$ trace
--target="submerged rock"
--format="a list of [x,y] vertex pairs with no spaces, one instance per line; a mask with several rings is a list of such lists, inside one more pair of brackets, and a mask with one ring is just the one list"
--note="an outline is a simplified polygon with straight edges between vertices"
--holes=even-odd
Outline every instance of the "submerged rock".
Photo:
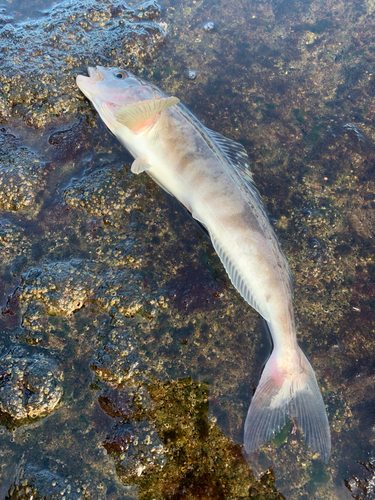
[[59,129],[52,132],[48,139],[49,145],[53,148],[54,152],[53,157],[59,160],[63,159],[65,163],[76,155],[78,151],[84,149],[88,144],[87,132],[85,127],[86,123],[81,118],[63,130]]
[[179,270],[178,276],[166,283],[166,286],[171,293],[171,298],[175,306],[182,312],[189,313],[198,309],[211,310],[215,308],[224,294],[223,288],[223,284],[213,279],[211,274],[208,269],[200,267],[186,267]]
[[12,17],[5,14],[6,9],[4,7],[0,7],[0,26],[2,27],[7,24],[11,23],[13,20],[13,18]]
[[73,259],[70,261],[47,264],[41,267],[32,268],[22,275],[22,282],[18,291],[19,297],[19,301],[27,310],[28,306],[34,302],[43,304],[48,314],[60,316],[63,315],[69,316],[75,311],[82,308],[87,297],[92,295],[95,287],[94,280],[94,273],[95,265],[78,259]]
[[[123,481],[139,485],[139,498],[184,498],[192,500],[198,498],[260,498],[278,500],[284,497],[274,488],[274,477],[272,471],[268,471],[259,481],[255,481],[250,469],[241,453],[241,449],[220,432],[215,419],[208,416],[208,384],[195,382],[188,378],[160,383],[156,381],[148,386],[154,405],[143,414],[149,422],[133,423],[123,427],[123,436],[120,441],[120,426],[114,428],[115,434],[112,438],[112,446],[125,447],[122,454],[118,449],[113,453],[118,473]],[[109,445],[107,436],[105,444]]]
[[82,500],[86,497],[84,488],[75,482],[70,481],[47,469],[43,469],[31,464],[21,464],[17,476],[6,497],[5,500],[30,500],[35,499],[60,500],[63,498],[66,500]]
[[30,244],[25,235],[24,229],[16,225],[6,218],[0,217],[0,250],[2,258],[0,266],[6,266],[13,262],[13,266],[17,266],[17,263],[22,261],[24,257],[23,254],[27,253],[30,247]]
[[63,395],[62,380],[62,374],[54,361],[41,354],[28,355],[24,349],[16,347],[9,351],[0,358],[0,410],[17,420],[28,418],[36,418],[51,413],[58,405]]
[[[116,444],[117,447],[113,449],[114,453],[118,455],[116,462],[117,467],[121,469],[122,473],[125,473],[129,481],[140,476],[145,472],[149,473],[164,467],[166,460],[165,451],[163,446],[156,431],[155,425],[151,422],[144,421],[137,423],[133,422],[133,426],[120,424],[112,430],[112,434],[107,436],[104,446],[109,450],[110,442],[113,448]],[[119,446],[119,442],[124,443]]]
[[111,328],[101,341],[101,346],[97,351],[91,364],[91,368],[97,375],[100,379],[118,384],[120,384],[125,380],[133,378],[139,371],[137,368],[139,364],[139,359],[135,343],[131,337],[131,330],[125,330],[116,328]]
[[112,418],[119,418],[123,421],[129,421],[133,417],[137,410],[137,408],[133,406],[134,400],[134,396],[131,392],[118,389],[119,388],[113,389],[114,388],[105,390],[99,397],[98,400],[100,406],[105,413]]
[[13,240],[15,233],[19,232],[21,230],[13,225],[8,220],[4,219],[0,219],[0,248],[1,248],[3,244],[4,246],[8,243]]
[[[0,58],[2,91],[0,93],[0,118],[7,120],[11,115],[23,116],[28,124],[37,127],[41,126],[55,115],[61,115],[68,111],[75,111],[81,98],[75,86],[73,77],[86,70],[86,66],[96,64],[115,67],[138,66],[141,60],[152,55],[157,47],[164,39],[166,32],[164,27],[152,21],[135,21],[137,11],[119,0],[98,2],[91,0],[68,0],[47,11],[42,19],[12,25],[8,23],[0,29]],[[153,17],[151,6],[139,11],[147,17]],[[151,16],[146,16],[149,11]]]

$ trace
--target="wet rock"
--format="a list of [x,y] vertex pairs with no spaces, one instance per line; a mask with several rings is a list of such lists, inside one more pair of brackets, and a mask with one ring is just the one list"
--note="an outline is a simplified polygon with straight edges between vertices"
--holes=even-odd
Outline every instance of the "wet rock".
[[355,124],[351,123],[345,123],[342,128],[348,135],[348,136],[354,139],[358,142],[361,143],[365,143],[366,141],[365,137],[362,132]]
[[14,238],[14,234],[17,230],[14,225],[13,225],[8,221],[5,219],[0,219],[0,244],[4,245],[10,242]]
[[[99,3],[93,0],[76,1],[68,0],[51,8],[42,19],[12,25],[6,24],[0,31],[0,64],[2,68],[0,100],[0,112],[3,119],[7,119],[10,115],[23,116],[28,124],[36,127],[41,126],[56,115],[60,115],[68,111],[75,111],[82,97],[75,87],[73,77],[82,72],[86,74],[86,66],[96,64],[115,67],[138,66],[141,60],[152,55],[159,44],[163,41],[166,34],[164,26],[148,21],[134,22],[135,11],[119,0],[106,0]],[[72,97],[72,90],[75,94],[76,98]]]
[[161,12],[161,8],[159,4],[154,0],[149,0],[139,5],[136,10],[137,16],[139,18],[153,19],[153,20],[160,16]]
[[111,216],[117,213],[121,216],[125,212],[129,212],[138,206],[138,200],[142,195],[139,189],[133,183],[129,182],[129,177],[123,165],[113,164],[107,164],[103,162],[102,166],[91,173],[86,174],[82,179],[73,179],[71,183],[64,191],[64,200],[72,208],[82,207],[89,213],[97,217]]
[[108,264],[110,261],[112,265],[116,267],[118,266],[125,265],[132,268],[139,268],[142,262],[142,258],[144,254],[144,251],[141,245],[135,240],[131,238],[127,238],[118,243],[113,249],[111,258],[108,259]]
[[34,418],[42,416],[52,412],[58,405],[63,395],[62,380],[62,374],[54,361],[41,354],[28,355],[26,351],[19,347],[12,348],[0,358],[0,410],[17,420],[28,418]]
[[166,461],[165,451],[156,431],[154,424],[146,421],[138,422],[131,425],[126,425],[120,424],[113,429],[112,439],[110,434],[106,439],[107,448],[112,442],[112,449],[115,454],[120,454],[115,464],[120,468],[122,473],[126,475],[129,480],[139,477],[144,473],[149,473],[157,468],[159,470],[165,465]]
[[321,247],[321,244],[319,240],[315,237],[312,237],[309,242],[310,248],[315,249],[317,249]]
[[70,481],[47,469],[42,469],[30,464],[22,464],[18,471],[17,476],[6,497],[5,500],[31,500],[35,499],[56,500],[60,500],[63,498],[66,500],[82,500],[86,497],[84,488],[76,482]]
[[123,453],[128,451],[131,445],[134,440],[135,434],[134,427],[131,425],[118,424],[111,430],[110,434],[108,434],[102,444],[109,454],[118,454]]
[[11,134],[3,127],[0,132],[0,208],[7,210],[18,210],[24,207],[34,205],[35,203],[37,194],[42,190],[45,184],[43,177],[45,169],[45,165],[36,154],[24,147],[19,146],[19,142],[15,136]]
[[78,259],[73,259],[70,261],[47,264],[41,267],[32,268],[22,275],[22,282],[18,290],[19,302],[26,308],[32,303],[37,302],[44,305],[48,314],[60,316],[64,315],[69,316],[75,311],[82,308],[87,297],[92,295],[94,290],[95,269],[95,265]]
[[[100,379],[118,384],[122,383],[125,380],[134,379],[139,373],[139,359],[135,343],[132,338],[131,329],[111,328],[105,335],[101,341],[101,345],[97,351],[91,364],[91,368],[97,375]],[[106,402],[107,407],[112,404],[112,407],[116,407],[115,403]]]
[[351,213],[347,215],[350,227],[357,237],[364,240],[370,240],[370,241],[374,238],[375,216],[375,209],[371,208],[366,209],[362,207],[353,207]]
[[93,262],[77,259],[72,259],[69,261],[44,264],[43,266],[31,268],[23,274],[21,284],[13,293],[9,299],[5,309],[14,311],[18,304],[21,308],[23,327],[37,331],[43,329],[42,324],[46,319],[46,315],[68,317],[89,303],[98,306],[103,310],[113,316],[119,314],[130,318],[139,313],[151,318],[155,316],[160,308],[164,307],[163,297],[154,298],[155,292],[149,292],[145,290],[143,284],[145,278],[129,269],[103,271]]
[[4,167],[0,167],[0,183],[1,187],[0,200],[0,207],[7,210],[18,210],[21,208],[32,204],[35,196],[35,190],[38,186],[38,179],[41,177],[38,174],[38,169],[29,164],[23,165],[18,164],[14,166],[8,165]]
[[0,8],[0,27],[2,27],[5,25],[12,23],[13,19],[11,16],[8,16],[4,14],[5,10],[4,8]]
[[154,293],[147,292],[144,288],[143,284],[144,280],[143,276],[128,269],[122,269],[117,271],[109,271],[102,274],[96,278],[95,293],[93,302],[98,305],[105,311],[110,313],[115,310],[126,317],[132,317],[138,313],[142,314],[151,318],[156,316],[158,309],[163,306],[162,302],[153,298]]
[[1,261],[4,266],[13,263],[15,267],[23,258],[22,254],[27,253],[30,247],[30,243],[25,236],[23,229],[5,218],[0,218],[0,250],[2,257]]
[[[119,475],[122,479],[139,485],[140,498],[154,497],[159,498],[213,498],[217,499],[228,498],[229,491],[236,498],[249,498],[249,487],[252,492],[251,498],[271,498],[275,500],[283,498],[274,487],[274,478],[272,471],[268,471],[259,481],[255,481],[250,469],[241,453],[241,449],[220,432],[216,424],[216,419],[208,417],[208,384],[195,382],[188,378],[171,381],[153,383],[148,387],[155,406],[147,414],[148,419],[155,425],[160,445],[153,444],[155,434],[149,424],[142,422],[142,426],[138,426],[133,422],[135,438],[131,443],[126,454],[113,454]],[[145,457],[155,462],[158,457],[157,467],[149,466]],[[150,453],[150,445],[159,451],[155,458]],[[163,456],[169,458],[164,464]],[[162,465],[163,473],[159,473]]]

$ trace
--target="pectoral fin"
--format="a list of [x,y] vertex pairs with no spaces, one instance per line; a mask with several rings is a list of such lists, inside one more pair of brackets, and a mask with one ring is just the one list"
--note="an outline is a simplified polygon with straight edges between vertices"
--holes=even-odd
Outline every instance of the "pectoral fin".
[[131,169],[132,173],[137,174],[139,174],[150,169],[150,167],[143,158],[139,157],[132,163]]
[[124,125],[136,133],[139,128],[143,128],[145,126],[161,111],[169,107],[176,105],[179,101],[179,99],[175,97],[168,97],[159,99],[142,101],[128,105],[123,106],[116,111],[114,115],[118,122]]

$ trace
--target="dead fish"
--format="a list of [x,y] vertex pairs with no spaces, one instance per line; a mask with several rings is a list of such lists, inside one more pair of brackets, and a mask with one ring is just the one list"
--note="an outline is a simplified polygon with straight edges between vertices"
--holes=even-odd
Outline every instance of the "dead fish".
[[131,169],[136,175],[145,172],[166,191],[175,196],[206,229],[219,256],[233,284],[245,300],[267,321],[273,339],[273,350],[266,364],[249,408],[245,424],[244,441],[246,452],[251,453],[268,441],[284,426],[288,418],[294,417],[303,431],[308,445],[319,454],[325,462],[329,461],[331,445],[329,425],[324,403],[312,367],[297,343],[292,298],[292,282],[288,264],[269,221],[265,208],[251,177],[248,156],[243,146],[207,128],[175,97],[167,95],[157,87],[122,69],[97,67],[88,69],[89,77],[78,75],[77,85],[94,106],[107,126],[135,159]]

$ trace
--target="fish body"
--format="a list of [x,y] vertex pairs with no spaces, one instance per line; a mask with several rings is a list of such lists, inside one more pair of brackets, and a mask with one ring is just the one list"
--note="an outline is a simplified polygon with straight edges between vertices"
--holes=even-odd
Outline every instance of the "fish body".
[[208,129],[174,97],[170,97],[155,86],[136,77],[126,70],[98,67],[89,69],[89,77],[77,76],[77,85],[91,101],[106,125],[135,158],[131,171],[137,174],[145,172],[165,190],[177,198],[207,230],[214,246],[233,284],[246,301],[260,313],[268,323],[273,342],[273,351],[265,366],[246,418],[244,441],[247,452],[253,452],[270,439],[283,427],[289,417],[294,416],[303,430],[307,442],[327,463],[330,455],[330,430],[324,404],[312,367],[298,345],[292,303],[292,287],[289,267],[268,219],[265,209],[251,176],[248,157],[242,145]]

